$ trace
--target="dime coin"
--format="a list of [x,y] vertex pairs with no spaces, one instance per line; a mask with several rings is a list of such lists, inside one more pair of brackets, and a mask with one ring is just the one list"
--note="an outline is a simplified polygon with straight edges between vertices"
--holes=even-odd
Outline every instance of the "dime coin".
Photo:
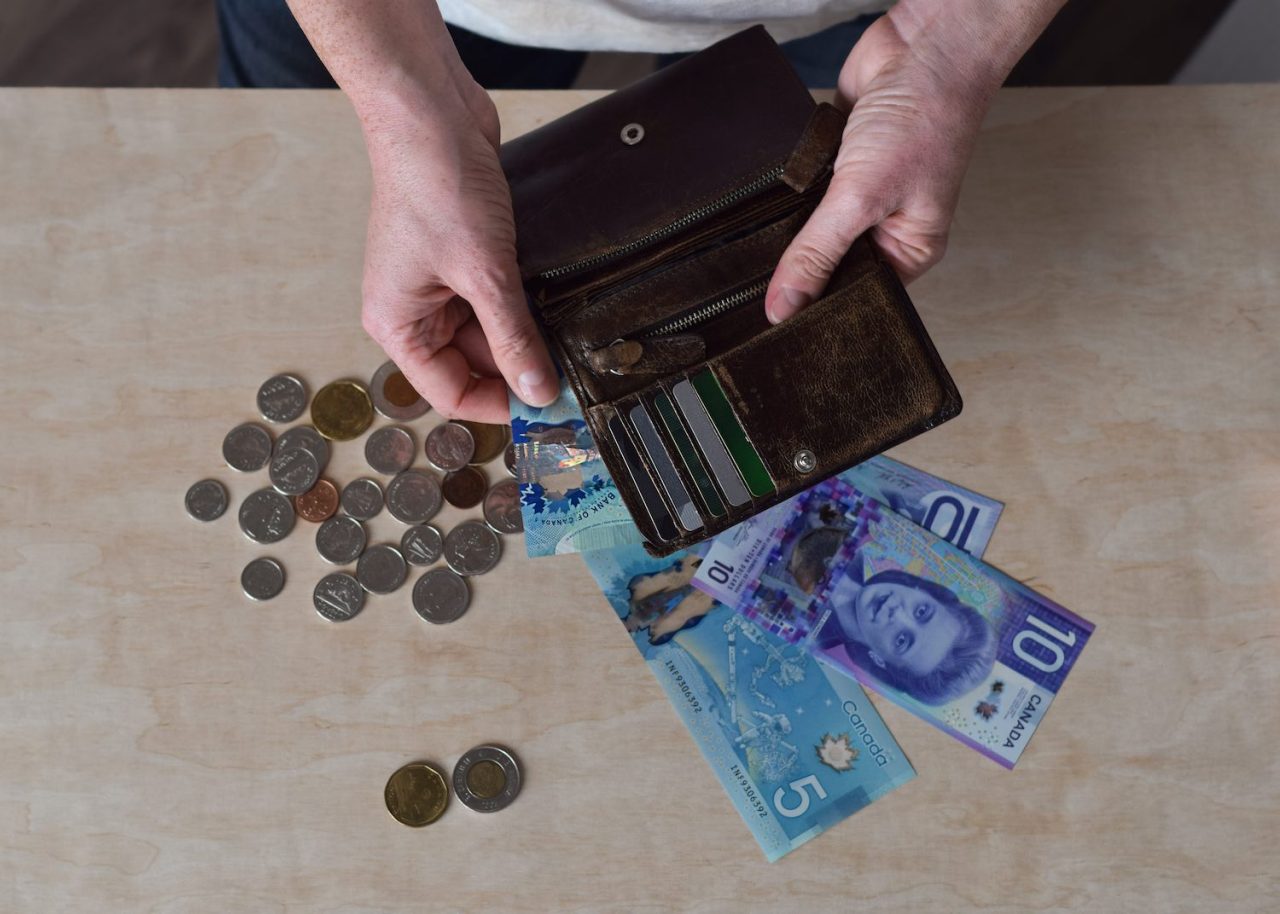
[[476,466],[489,462],[501,454],[510,440],[510,427],[505,425],[490,424],[461,420],[457,420],[470,431],[475,443],[474,454],[469,462]]
[[294,498],[295,511],[304,520],[314,523],[320,523],[333,516],[339,506],[339,495],[336,485],[328,479],[319,479],[310,490]]
[[500,481],[490,488],[484,499],[483,513],[485,520],[493,530],[501,534],[515,534],[523,532],[523,521],[519,485],[514,479]]
[[317,530],[315,543],[317,550],[321,557],[332,564],[343,565],[356,561],[365,548],[367,538],[363,525],[353,517],[343,515],[332,517],[324,521]]
[[454,769],[452,779],[454,791],[461,802],[469,808],[481,812],[491,812],[504,809],[514,801],[521,789],[521,771],[516,759],[509,751],[495,745],[482,745],[469,750],[459,760]]
[[341,505],[346,514],[360,521],[370,520],[383,509],[383,490],[377,481],[367,477],[363,477],[352,481],[343,488],[341,496]]
[[429,525],[416,525],[408,528],[403,534],[400,545],[401,552],[409,563],[416,565],[431,565],[439,559],[443,551],[443,536],[437,528]]
[[384,798],[388,811],[398,822],[413,827],[421,827],[437,821],[447,808],[449,797],[448,786],[441,772],[433,766],[423,762],[416,762],[404,766],[391,775],[384,790]]
[[373,594],[387,594],[393,592],[404,582],[408,567],[401,553],[393,546],[383,544],[370,547],[360,556],[357,566],[356,577],[362,587]]
[[318,460],[312,453],[304,448],[299,447],[280,453],[272,458],[269,467],[269,477],[275,489],[282,494],[290,496],[297,496],[309,491],[316,483],[319,477],[320,469]]
[[466,466],[461,469],[447,474],[442,482],[442,491],[444,498],[450,505],[462,509],[473,508],[484,499],[487,482],[484,473],[472,466]]
[[330,448],[328,442],[310,425],[301,425],[287,430],[277,439],[273,456],[298,447],[304,448],[312,453],[316,457],[322,473],[330,460]]
[[223,458],[230,467],[242,472],[254,472],[265,466],[270,459],[272,450],[272,441],[270,433],[263,427],[255,423],[245,423],[231,430],[224,439],[222,447]]
[[221,483],[213,479],[204,479],[192,485],[188,490],[185,497],[185,507],[188,514],[195,519],[206,522],[218,519],[225,511],[229,502],[227,490]]
[[470,431],[459,422],[446,422],[436,427],[427,435],[424,448],[427,459],[434,466],[443,471],[451,471],[460,469],[469,463],[474,453],[475,444]]
[[357,381],[341,380],[330,383],[317,392],[311,404],[311,417],[314,425],[321,435],[332,440],[344,441],[356,438],[368,428],[373,419],[373,409],[367,390]]
[[447,565],[460,575],[479,575],[492,570],[497,564],[501,550],[499,537],[483,522],[472,520],[458,524],[445,537],[444,554]]
[[257,395],[257,406],[264,419],[274,423],[290,423],[300,417],[306,408],[307,396],[306,389],[301,380],[292,375],[280,374],[265,381],[259,389]]
[[421,524],[432,518],[439,510],[442,504],[442,495],[439,482],[433,475],[419,470],[408,470],[394,477],[387,489],[387,504],[389,512],[397,519],[406,524]]
[[503,461],[507,472],[513,477],[517,477],[516,454],[516,448],[514,442],[509,442],[504,450]]
[[282,539],[292,531],[295,523],[295,516],[291,502],[281,494],[272,489],[262,489],[252,493],[242,502],[238,516],[239,525],[243,533],[252,541],[264,544],[274,543]]
[[346,621],[358,615],[365,605],[365,592],[356,579],[346,572],[334,572],[322,578],[316,585],[313,592],[313,606],[320,615],[329,621],[338,622]]
[[377,430],[370,435],[365,444],[365,458],[370,467],[377,472],[388,475],[394,475],[407,469],[413,462],[415,448],[413,439],[409,431],[399,426],[388,426]]
[[398,421],[409,421],[424,415],[430,408],[426,400],[422,399],[416,390],[394,363],[388,360],[375,372],[370,384],[370,392],[374,408],[384,417]]
[[285,573],[280,563],[270,558],[257,558],[247,564],[241,573],[241,588],[247,596],[256,601],[270,600],[282,591],[285,581]]
[[435,568],[424,573],[415,583],[412,593],[412,601],[415,610],[423,620],[436,624],[446,624],[457,620],[467,611],[470,598],[469,588],[464,578],[447,568]]

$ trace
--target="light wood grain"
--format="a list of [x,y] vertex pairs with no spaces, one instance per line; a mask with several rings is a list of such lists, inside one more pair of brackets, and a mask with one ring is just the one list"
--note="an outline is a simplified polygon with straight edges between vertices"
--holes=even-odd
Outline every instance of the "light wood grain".
[[[498,570],[476,582],[472,612],[452,627],[427,627],[410,611],[408,590],[377,599],[351,624],[327,625],[309,607],[310,586],[324,570],[304,524],[279,547],[258,548],[241,537],[232,514],[205,526],[182,513],[186,485],[209,474],[227,482],[236,501],[262,483],[221,467],[219,443],[229,427],[252,416],[255,387],[276,370],[297,370],[314,388],[338,376],[368,377],[381,358],[357,322],[368,174],[355,121],[336,93],[12,90],[0,92],[0,595],[0,909],[7,911],[626,911],[1262,911],[1280,908],[1277,850],[1280,700],[1280,88],[1029,90],[1002,92],[982,134],[945,262],[912,288],[916,301],[967,402],[962,417],[896,451],[897,456],[1008,502],[988,558],[1098,624],[1097,632],[1016,772],[1007,772],[899,710],[879,703],[921,777],[776,864],[768,865],[577,558],[528,561],[513,542]],[[492,739],[512,745],[526,764],[526,790],[507,812],[483,817],[455,804],[434,827],[410,831],[388,818],[380,795],[388,773],[415,757],[450,766],[467,747]],[[587,94],[498,95],[508,136],[578,105]],[[271,604],[250,605],[236,586],[241,565],[263,552],[284,561],[290,583]],[[338,447],[331,475],[349,480],[361,466],[359,446]],[[373,524],[378,540],[397,531],[385,515]]]

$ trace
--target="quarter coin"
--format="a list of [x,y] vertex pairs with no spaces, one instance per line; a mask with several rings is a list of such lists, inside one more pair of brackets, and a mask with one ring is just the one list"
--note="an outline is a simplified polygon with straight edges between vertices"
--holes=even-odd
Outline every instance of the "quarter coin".
[[268,488],[255,491],[245,498],[239,510],[238,519],[241,530],[250,540],[263,544],[274,543],[286,537],[293,529],[295,522],[295,516],[291,502],[277,491]]
[[387,475],[394,475],[408,468],[413,462],[415,448],[413,439],[408,430],[399,426],[388,426],[377,430],[370,435],[365,444],[365,458],[370,467],[377,472]]
[[428,433],[424,447],[426,457],[433,466],[446,472],[460,469],[468,464],[474,453],[475,444],[468,429],[459,422],[450,421],[437,426]]
[[321,435],[332,440],[344,441],[356,438],[368,428],[373,419],[373,408],[368,392],[362,384],[351,380],[339,380],[324,386],[314,397],[311,406],[312,422]]
[[317,459],[310,451],[300,447],[282,452],[272,457],[269,467],[269,477],[275,489],[283,495],[296,496],[309,491],[316,483],[319,477],[320,467]]
[[442,504],[442,496],[440,484],[433,475],[419,470],[408,470],[396,476],[389,485],[387,491],[387,508],[396,519],[408,524],[421,524],[431,519],[439,510]]
[[400,545],[401,552],[408,562],[415,565],[430,565],[439,559],[443,551],[443,536],[436,527],[424,524],[411,526],[403,534]]
[[316,457],[322,472],[326,468],[330,458],[330,448],[328,442],[312,426],[304,425],[291,428],[286,431],[276,440],[273,457],[285,451],[301,447],[309,451]]
[[339,495],[336,485],[328,479],[319,479],[310,490],[294,498],[295,512],[304,520],[314,523],[320,523],[333,516],[339,506]]
[[475,443],[474,454],[469,462],[476,466],[489,462],[501,454],[511,439],[509,426],[458,420],[459,424],[465,426],[470,432]]
[[435,568],[424,573],[415,583],[412,593],[412,601],[415,610],[421,618],[434,624],[446,624],[457,620],[467,611],[470,598],[469,588],[464,578],[447,568]]
[[219,518],[226,510],[229,500],[227,491],[221,483],[213,479],[204,479],[192,485],[188,490],[184,500],[186,511],[192,518],[206,522]]
[[504,748],[493,745],[482,745],[469,750],[459,760],[454,769],[452,779],[454,791],[461,802],[469,808],[479,812],[492,812],[504,809],[514,801],[521,789],[521,770],[514,756]]
[[462,509],[468,509],[476,506],[484,499],[487,482],[484,473],[471,465],[446,474],[441,486],[444,499],[452,506]]
[[391,775],[384,790],[384,800],[390,814],[400,823],[413,827],[421,827],[437,821],[447,808],[449,797],[448,786],[441,772],[433,766],[424,762],[416,762],[403,766]]
[[519,485],[513,478],[498,482],[490,488],[484,499],[483,513],[485,520],[492,529],[501,534],[515,534],[523,532],[523,520]]
[[409,421],[420,417],[430,409],[429,404],[418,393],[409,381],[392,361],[386,361],[374,374],[369,388],[374,408],[380,414],[387,418],[397,421]]
[[254,423],[245,423],[233,429],[225,436],[222,447],[223,458],[230,467],[242,472],[251,472],[256,471],[267,465],[272,453],[272,437],[265,427]]
[[360,556],[357,566],[356,578],[364,589],[374,594],[387,594],[396,590],[405,580],[407,569],[405,560],[399,551],[393,546],[383,544],[370,547]]
[[313,606],[320,615],[329,621],[340,622],[349,620],[359,614],[365,604],[365,592],[356,579],[346,572],[334,572],[320,579],[313,590]]
[[244,568],[241,575],[241,588],[247,596],[256,601],[270,600],[282,591],[285,581],[285,573],[280,563],[270,558],[258,558],[249,562]]
[[467,576],[484,574],[496,567],[501,551],[498,535],[481,521],[471,520],[458,524],[445,536],[444,557],[449,567],[459,574]]
[[290,423],[300,417],[306,408],[307,394],[305,386],[299,378],[288,374],[280,374],[270,378],[262,384],[257,393],[257,407],[264,419],[274,423]]
[[514,442],[509,442],[504,450],[503,461],[507,472],[513,477],[517,477],[516,448]]
[[315,540],[317,551],[324,560],[332,564],[343,565],[356,561],[364,550],[367,538],[363,525],[353,517],[342,515],[329,518],[323,522],[317,530]]
[[349,516],[361,521],[367,521],[376,516],[383,508],[383,490],[377,481],[367,477],[363,477],[352,481],[343,488],[341,496],[341,507]]

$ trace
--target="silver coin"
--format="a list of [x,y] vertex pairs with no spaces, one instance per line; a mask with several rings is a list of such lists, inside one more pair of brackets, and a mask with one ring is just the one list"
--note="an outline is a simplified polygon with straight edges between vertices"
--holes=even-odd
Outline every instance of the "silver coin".
[[509,474],[513,477],[517,477],[516,456],[516,446],[514,442],[509,442],[504,450],[503,459],[504,466]]
[[223,458],[230,467],[242,472],[251,472],[256,471],[267,465],[272,453],[272,438],[267,429],[255,423],[245,423],[233,429],[225,436],[222,447]]
[[441,567],[427,571],[415,582],[412,593],[412,601],[415,610],[421,618],[434,624],[446,624],[457,620],[466,612],[470,601],[470,593],[466,580],[450,569]]
[[243,533],[252,541],[264,544],[274,543],[284,538],[292,531],[296,520],[292,503],[288,498],[272,489],[267,488],[253,492],[242,502],[238,516],[239,525]]
[[290,423],[300,417],[306,408],[307,400],[307,391],[302,381],[293,375],[281,374],[270,378],[262,384],[257,393],[257,407],[264,419],[274,423]]
[[285,581],[284,569],[279,562],[270,558],[257,558],[247,564],[241,574],[241,586],[246,596],[257,601],[270,600],[282,591]]
[[387,507],[391,514],[403,523],[412,524],[422,524],[434,517],[441,507],[443,499],[439,481],[431,474],[418,470],[408,470],[396,476],[387,487]]
[[360,521],[370,520],[382,510],[384,501],[382,488],[377,481],[367,477],[363,477],[352,481],[343,488],[340,498],[340,503],[346,514]]
[[374,431],[365,442],[365,458],[370,467],[377,472],[387,475],[394,475],[409,468],[413,461],[415,449],[414,441],[408,430],[399,426],[387,426]]
[[445,537],[444,556],[448,566],[461,575],[477,575],[486,573],[497,565],[501,551],[500,541],[496,533],[482,522],[471,520],[458,524]]
[[431,464],[442,471],[454,471],[465,467],[471,460],[475,452],[475,442],[471,433],[466,427],[454,422],[446,422],[436,427],[427,435],[424,448],[426,457]]
[[[474,748],[463,754],[454,768],[452,779],[454,791],[459,800],[469,808],[479,812],[492,812],[504,809],[514,802],[520,791],[522,779],[519,764],[509,751],[495,745],[483,745]],[[487,772],[482,781],[474,776],[478,764],[497,766],[501,773]]]
[[316,458],[323,473],[330,459],[330,449],[328,441],[321,436],[315,428],[309,425],[300,425],[287,430],[277,439],[273,456],[298,447],[304,448],[312,453]]
[[354,577],[344,572],[333,572],[318,581],[313,591],[313,606],[320,615],[329,621],[338,622],[346,621],[358,615],[365,605],[365,591]]
[[213,479],[204,479],[192,485],[188,490],[185,497],[185,507],[188,514],[195,519],[207,522],[217,519],[225,512],[229,500],[227,491],[221,483]]
[[524,532],[519,485],[514,479],[500,481],[490,488],[484,499],[483,512],[485,520],[492,529],[501,534],[515,534]]
[[343,514],[326,519],[317,529],[315,541],[317,551],[324,560],[332,564],[343,565],[356,561],[365,549],[367,538],[363,525],[355,518]]
[[443,553],[443,536],[436,527],[428,525],[417,525],[407,528],[402,537],[400,547],[402,553],[408,562],[415,565],[430,565],[437,561]]
[[367,591],[377,594],[387,594],[396,590],[404,582],[407,572],[407,565],[399,550],[390,545],[380,544],[369,548],[361,555],[357,565],[356,578]]
[[274,488],[282,494],[292,496],[304,494],[314,486],[320,475],[320,465],[315,455],[305,448],[299,447],[279,453],[272,457],[269,467],[269,477]]
[[429,403],[414,391],[393,361],[387,361],[377,369],[370,382],[369,391],[374,408],[378,413],[387,418],[398,421],[410,421],[423,415],[431,409]]

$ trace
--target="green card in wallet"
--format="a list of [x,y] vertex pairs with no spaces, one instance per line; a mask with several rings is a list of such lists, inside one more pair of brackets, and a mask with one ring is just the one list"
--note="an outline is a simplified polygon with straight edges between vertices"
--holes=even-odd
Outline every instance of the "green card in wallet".
[[567,375],[603,459],[652,554],[663,555],[704,539],[959,413],[961,399],[898,278],[865,238],[859,239],[836,270],[824,295],[793,318],[771,326],[762,302],[774,266],[826,189],[844,117],[830,105],[815,103],[765,29],[755,26],[504,145],[500,156],[512,190],[522,280],[554,354]]

